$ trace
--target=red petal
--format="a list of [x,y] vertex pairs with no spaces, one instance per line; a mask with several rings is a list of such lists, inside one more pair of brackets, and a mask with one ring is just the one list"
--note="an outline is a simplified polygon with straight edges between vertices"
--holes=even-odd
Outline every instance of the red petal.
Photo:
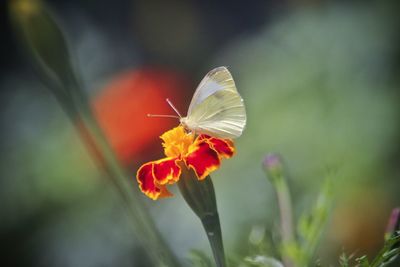
[[156,183],[162,185],[169,183],[174,183],[178,181],[181,173],[181,171],[180,167],[176,164],[177,159],[175,158],[167,158],[154,162],[153,173]]
[[140,190],[150,198],[154,200],[158,199],[160,197],[167,197],[172,195],[166,188],[165,186],[161,186],[156,184],[155,182],[155,178],[153,174],[154,164],[154,162],[150,162],[145,164],[140,167],[137,173],[137,182],[138,180]]
[[218,154],[215,150],[211,148],[210,144],[205,141],[201,141],[197,143],[193,150],[186,156],[185,161],[187,166],[192,168],[195,172],[199,180],[204,179],[208,174],[217,169],[220,165],[220,160]]
[[198,140],[201,141],[203,140],[209,143],[214,150],[219,154],[220,158],[229,158],[233,156],[235,151],[235,148],[232,140],[228,139],[221,139],[209,136],[210,135],[201,134],[203,135],[199,135]]
[[155,185],[154,180],[155,180],[153,174],[152,169],[153,171],[153,162],[150,162],[145,164],[140,167],[137,173],[137,180],[139,184],[139,187],[143,193],[154,200],[157,199],[160,194],[161,190]]
[[209,138],[208,140],[207,138],[207,142],[211,144],[212,148],[218,153],[220,157],[229,158],[233,156],[235,151],[235,149],[232,141],[228,139]]

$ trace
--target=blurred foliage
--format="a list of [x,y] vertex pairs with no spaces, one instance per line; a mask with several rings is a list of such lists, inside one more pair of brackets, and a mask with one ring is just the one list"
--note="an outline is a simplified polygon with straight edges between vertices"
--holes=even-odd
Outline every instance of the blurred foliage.
[[192,264],[192,266],[197,267],[208,267],[213,266],[213,264],[212,262],[204,252],[199,250],[192,250],[189,255],[190,256],[190,260]]
[[[390,76],[398,45],[394,41],[396,28],[390,16],[376,6],[343,4],[325,6],[321,8],[299,9],[277,19],[263,31],[252,37],[238,40],[215,59],[216,65],[223,63],[229,65],[245,100],[249,119],[247,129],[237,143],[239,154],[221,169],[219,177],[215,176],[217,192],[221,187],[220,197],[223,219],[229,222],[229,233],[245,224],[260,218],[260,212],[271,218],[271,193],[263,184],[259,161],[266,151],[280,151],[290,163],[289,172],[297,177],[291,181],[295,194],[302,194],[297,209],[309,200],[309,195],[304,195],[305,191],[313,193],[328,168],[340,171],[340,178],[335,180],[334,193],[340,195],[338,206],[346,206],[354,200],[353,191],[360,191],[359,199],[368,194],[377,201],[398,199],[398,192],[394,187],[397,170],[390,159],[396,155],[399,132],[398,115],[398,92],[394,77]],[[377,209],[387,214],[391,208],[387,202]],[[352,214],[372,212],[373,206],[367,210],[353,209]],[[245,217],[235,211],[239,207],[247,211]],[[338,246],[347,245],[341,240],[334,240]],[[231,199],[241,199],[233,207]],[[364,231],[376,232],[383,229],[375,228]],[[356,226],[363,230],[363,221]],[[379,216],[368,219],[373,223]],[[334,228],[334,233],[340,232],[341,228]],[[376,241],[374,246],[377,247],[380,241]]]
[[246,166],[245,171],[259,163],[250,160],[259,157],[267,151],[278,151],[288,156],[288,160],[294,163],[292,169],[305,188],[315,183],[311,175],[323,173],[325,166],[340,167],[344,177],[343,182],[357,183],[375,178],[377,174],[382,174],[387,166],[385,160],[396,147],[392,145],[395,141],[398,133],[397,112],[398,95],[388,75],[392,56],[395,51],[391,41],[394,29],[387,25],[384,14],[372,12],[372,8],[351,6],[341,7],[332,7],[321,10],[305,10],[292,13],[269,27],[263,32],[248,40],[238,42],[217,62],[226,60],[232,66],[232,70],[246,101],[249,117],[248,129],[239,141],[240,151],[237,167],[229,169],[234,173]]
[[[28,1],[24,0],[13,0],[10,4],[10,14],[15,23],[16,31],[21,37],[20,42],[27,52],[27,56],[37,68],[37,75],[46,81],[47,88],[53,93],[78,133],[92,158],[98,165],[105,177],[109,187],[114,189],[120,199],[121,206],[126,207],[124,211],[129,220],[132,232],[132,238],[136,240],[138,245],[142,246],[148,259],[156,266],[180,266],[180,263],[160,234],[147,210],[143,205],[143,201],[137,190],[132,190],[128,175],[99,125],[94,115],[90,101],[74,72],[67,51],[68,51],[65,37],[60,27],[53,18],[47,7],[39,0]],[[48,52],[51,48],[55,49],[54,55]],[[67,78],[63,80],[64,74]]]
[[[220,65],[228,65],[245,102],[248,114],[248,128],[236,143],[238,153],[213,176],[226,251],[235,266],[280,266],[273,258],[280,258],[276,213],[277,209],[272,187],[266,183],[259,163],[266,152],[279,151],[289,162],[289,184],[295,197],[294,214],[299,223],[298,231],[305,245],[319,238],[322,230],[318,227],[326,218],[326,210],[311,206],[329,168],[339,171],[338,178],[334,179],[332,193],[337,196],[336,208],[329,217],[333,218],[322,247],[317,252],[323,266],[335,263],[342,248],[347,252],[372,257],[382,243],[383,224],[391,207],[400,201],[397,157],[399,150],[399,83],[396,66],[399,53],[397,14],[389,1],[354,2],[318,1],[316,5],[292,1],[280,10],[275,10],[273,4],[245,4],[225,6],[222,2],[217,10],[208,1],[205,5],[186,3],[175,9],[176,2],[156,4],[125,1],[114,5],[100,1],[54,1],[55,6],[72,37],[69,41],[86,85],[86,91],[98,93],[111,80],[127,70],[155,70],[162,66],[169,73],[179,73],[198,82],[210,68]],[[6,256],[2,262],[10,261],[21,266],[133,266],[149,266],[144,253],[129,236],[127,223],[114,196],[102,181],[102,175],[95,167],[61,109],[22,65],[20,69],[7,70],[0,78],[1,98],[1,125],[0,234]],[[156,203],[145,200],[145,204],[152,214],[163,234],[181,259],[186,258],[189,249],[198,249],[190,256],[194,266],[209,266],[210,251],[197,221],[179,195],[174,198]],[[187,93],[184,86],[158,94],[156,102],[138,82],[134,91],[127,96],[141,102],[140,109],[144,112],[132,112],[134,127],[145,127],[142,115],[154,111],[147,108],[159,106],[165,93],[174,94],[182,106]],[[137,189],[133,177],[139,162],[158,152],[146,143],[146,149],[133,155],[137,162],[131,163],[132,187]],[[342,266],[357,264],[355,255],[342,257]],[[48,63],[56,67],[59,76],[66,75],[54,56]],[[157,92],[157,83],[167,81],[150,75],[152,91]],[[386,259],[398,250],[385,250],[374,259]],[[50,55],[56,51],[42,43],[40,51]],[[366,257],[361,257],[358,264],[374,264],[375,260],[367,263]],[[151,134],[157,137],[160,127]],[[112,104],[121,107],[121,100]],[[254,21],[262,22],[255,28]],[[45,37],[50,33],[42,29]]]
[[302,213],[297,224],[297,234],[298,240],[297,242],[285,243],[282,244],[282,254],[292,260],[295,266],[311,266],[314,261],[315,255],[321,238],[327,224],[329,213],[330,212],[333,199],[332,192],[331,180],[327,180],[318,197],[311,211]]
[[351,266],[362,267],[382,267],[391,265],[396,259],[400,254],[400,233],[398,230],[386,241],[383,247],[371,262],[369,262],[368,257],[364,255],[353,260],[357,263],[354,266],[351,262],[355,255],[348,256],[345,254],[341,254],[339,261],[341,267],[347,267]]

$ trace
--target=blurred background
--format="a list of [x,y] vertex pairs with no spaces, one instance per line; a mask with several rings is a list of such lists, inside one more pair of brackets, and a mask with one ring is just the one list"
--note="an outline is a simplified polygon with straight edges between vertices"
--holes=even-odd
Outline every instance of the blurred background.
[[[146,113],[167,114],[173,113],[164,100],[167,96],[184,114],[196,86],[207,72],[216,66],[228,66],[246,105],[248,124],[243,136],[236,140],[237,154],[212,175],[215,187],[227,257],[245,254],[248,249],[249,235],[254,227],[265,230],[273,241],[277,228],[277,206],[273,191],[261,168],[261,160],[267,152],[279,152],[285,160],[297,215],[312,204],[329,170],[334,169],[336,173],[334,181],[335,201],[318,255],[323,265],[336,264],[340,252],[374,255],[383,243],[383,234],[391,208],[400,205],[400,184],[399,69],[400,65],[399,6],[398,1],[327,1],[309,0],[229,1],[95,0],[56,0],[46,2],[65,33],[75,70],[81,78],[98,120],[121,162],[131,174],[132,190],[137,190],[135,175],[137,168],[145,162],[163,157],[159,135],[179,123],[170,119],[147,118]],[[148,260],[132,236],[120,201],[102,178],[103,174],[90,156],[70,121],[51,93],[35,75],[15,37],[7,9],[8,1],[2,1],[0,19],[0,102],[0,236],[1,266],[149,266]],[[143,197],[162,234],[180,259],[188,265],[188,252],[195,248],[211,254],[200,223],[183,200],[175,186],[171,186],[174,197],[154,202]]]

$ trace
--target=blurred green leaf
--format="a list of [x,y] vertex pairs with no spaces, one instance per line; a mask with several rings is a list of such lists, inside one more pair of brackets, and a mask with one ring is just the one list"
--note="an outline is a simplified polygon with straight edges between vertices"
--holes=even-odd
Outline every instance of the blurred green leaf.
[[32,63],[37,69],[38,74],[47,85],[58,94],[65,93],[67,89],[74,89],[77,83],[71,63],[71,58],[67,48],[67,43],[60,29],[59,23],[56,22],[45,4],[39,0],[12,0],[9,6],[10,12],[10,16],[17,34],[20,38],[20,42],[26,52],[27,56],[31,58]]
[[191,250],[189,256],[192,266],[197,267],[210,267],[214,266],[213,262],[212,261],[203,251],[197,250]]

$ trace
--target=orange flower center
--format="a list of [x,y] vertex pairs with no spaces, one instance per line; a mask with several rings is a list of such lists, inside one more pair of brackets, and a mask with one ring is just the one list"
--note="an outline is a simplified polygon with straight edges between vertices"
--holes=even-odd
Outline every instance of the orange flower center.
[[189,150],[189,146],[194,142],[194,134],[186,132],[183,126],[178,126],[166,132],[160,137],[163,141],[164,152],[167,157],[176,158],[181,158],[181,156],[187,154]]

